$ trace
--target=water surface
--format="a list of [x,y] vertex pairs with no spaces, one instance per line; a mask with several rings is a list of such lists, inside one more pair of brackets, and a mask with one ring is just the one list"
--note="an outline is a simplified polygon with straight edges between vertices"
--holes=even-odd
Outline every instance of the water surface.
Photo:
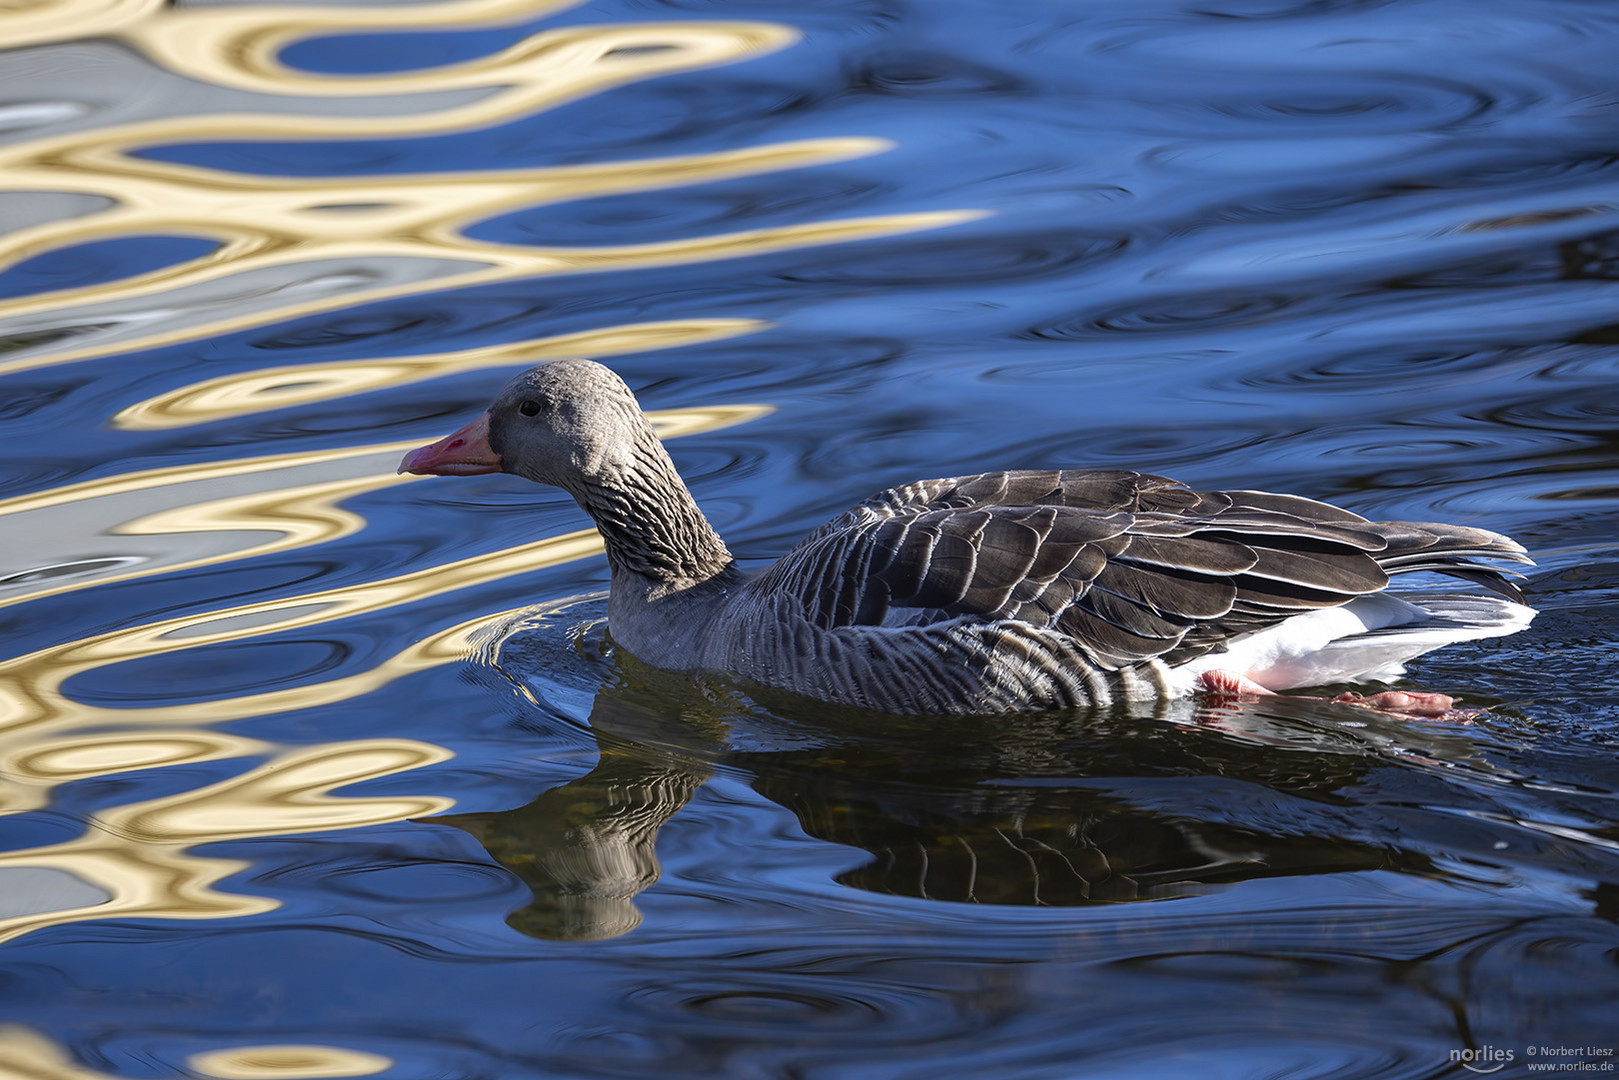
[[[1466,1061],[1526,1076],[1531,1057],[1612,1066],[1619,908],[1619,317],[1618,12],[1582,0],[1400,0],[1394,3],[636,0],[264,5],[59,2],[0,14],[0,415],[13,450],[0,505],[0,1074],[57,1077],[826,1077],[1455,1076]],[[1512,533],[1533,551],[1531,630],[1425,657],[1410,681],[1491,710],[1470,726],[1407,722],[1305,700],[1222,706],[1192,702],[969,722],[892,721],[670,678],[614,653],[602,627],[606,565],[581,513],[562,495],[502,476],[430,481],[393,475],[400,453],[460,425],[526,363],[567,354],[602,358],[638,390],[703,505],[740,557],[760,566],[828,516],[889,484],[993,468],[1134,467],[1201,485],[1298,491],[1380,519],[1444,520]]]

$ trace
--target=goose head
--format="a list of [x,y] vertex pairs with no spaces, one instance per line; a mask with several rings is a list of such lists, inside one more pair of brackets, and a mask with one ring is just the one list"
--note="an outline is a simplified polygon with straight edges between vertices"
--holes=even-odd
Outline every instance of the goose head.
[[627,385],[609,369],[586,359],[552,361],[529,369],[510,380],[483,414],[446,438],[405,454],[398,471],[422,475],[471,475],[503,471],[576,493],[592,482],[630,472],[658,441]]

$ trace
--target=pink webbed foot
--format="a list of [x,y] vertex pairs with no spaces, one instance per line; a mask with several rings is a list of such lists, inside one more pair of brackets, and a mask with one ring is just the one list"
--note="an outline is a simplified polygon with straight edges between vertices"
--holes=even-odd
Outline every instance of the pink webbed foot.
[[[1342,693],[1330,700],[1334,703],[1354,705],[1405,718],[1416,718],[1448,722],[1468,723],[1482,714],[1484,710],[1455,708],[1453,698],[1448,695],[1422,692],[1388,691],[1366,696],[1351,691]],[[1275,697],[1280,695],[1234,671],[1213,668],[1199,675],[1198,689],[1220,697]]]
[[1406,713],[1422,716],[1441,716],[1452,710],[1453,700],[1450,696],[1436,693],[1414,693],[1398,691],[1389,691],[1367,696],[1351,691],[1339,694],[1331,700],[1336,703],[1353,704],[1385,711]]
[[1421,692],[1389,691],[1367,696],[1350,691],[1342,693],[1332,699],[1333,703],[1350,704],[1402,716],[1458,723],[1468,723],[1482,714],[1483,710],[1454,708],[1454,699],[1449,695]]
[[1224,696],[1248,696],[1261,697],[1278,696],[1272,691],[1235,672],[1222,669],[1212,669],[1202,673],[1199,677],[1199,688],[1208,693]]

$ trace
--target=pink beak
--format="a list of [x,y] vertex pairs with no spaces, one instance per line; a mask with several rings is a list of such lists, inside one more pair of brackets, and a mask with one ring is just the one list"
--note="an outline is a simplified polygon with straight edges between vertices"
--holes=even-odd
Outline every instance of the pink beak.
[[500,457],[490,446],[488,440],[489,414],[486,412],[464,427],[440,440],[407,453],[399,466],[398,472],[422,475],[473,475],[503,471]]

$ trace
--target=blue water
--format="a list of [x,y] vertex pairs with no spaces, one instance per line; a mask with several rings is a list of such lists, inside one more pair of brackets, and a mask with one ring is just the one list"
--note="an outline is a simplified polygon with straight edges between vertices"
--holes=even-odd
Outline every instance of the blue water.
[[[309,825],[295,797],[256,796],[175,827],[191,857],[232,861],[213,887],[263,908],[234,915],[82,913],[0,941],[0,1021],[45,1040],[88,1077],[207,1076],[193,1056],[240,1047],[311,1045],[381,1055],[381,1077],[1430,1077],[1466,1075],[1452,1051],[1511,1050],[1503,1076],[1526,1075],[1530,1048],[1581,1048],[1561,1059],[1612,1065],[1619,975],[1619,216],[1619,8],[1593,0],[1329,2],[617,2],[505,27],[313,33],[284,50],[291,69],[358,76],[464,62],[552,27],[752,18],[796,28],[803,39],[767,56],[622,85],[493,125],[446,134],[152,139],[135,158],[279,180],[409,176],[657,159],[812,138],[877,137],[892,148],[837,163],[501,209],[466,223],[468,242],[603,249],[874,215],[976,211],[958,224],[842,243],[415,291],[92,356],[0,373],[12,461],[0,499],[162,468],[436,438],[474,416],[520,361],[169,428],[130,428],[114,417],[151,397],[227,375],[461,350],[659,319],[759,319],[770,325],[742,337],[604,356],[654,410],[766,404],[768,415],[669,442],[699,501],[743,561],[761,566],[825,518],[889,484],[996,468],[1136,467],[1200,485],[1296,491],[1381,519],[1444,520],[1511,533],[1538,558],[1525,587],[1541,615],[1524,634],[1447,649],[1413,665],[1411,682],[1492,710],[1468,726],[1403,722],[1305,700],[922,724],[786,704],[658,675],[613,652],[602,631],[606,561],[593,555],[207,645],[174,634],[143,654],[73,668],[60,693],[84,715],[48,732],[68,742],[186,727],[248,741],[222,757],[116,767],[48,786],[21,764],[45,730],[0,728],[0,870],[0,914],[75,909],[95,876],[51,847],[100,836],[144,866],[169,856],[124,809],[203,793],[305,753],[394,739],[439,749],[438,759],[335,786],[335,800],[407,800],[383,822]],[[5,543],[40,579],[82,586],[0,608],[6,657],[262,602],[356,588],[586,527],[561,493],[489,476],[381,486],[340,497],[356,526],[303,546],[163,569],[200,551],[183,528],[140,541],[96,516],[0,514]],[[194,232],[156,227],[115,248],[68,247],[0,277],[29,290],[100,285],[199,255]],[[0,362],[93,344],[115,316],[67,293],[52,314],[0,325]],[[481,620],[452,662],[385,667],[425,637]],[[29,101],[29,65],[73,63],[39,45],[0,53],[0,85]],[[158,494],[112,521],[278,486]],[[23,698],[46,700],[54,655],[17,669]],[[285,707],[254,697],[344,681],[345,692]],[[157,295],[158,330],[205,302]],[[134,578],[95,561],[128,557],[153,572]]]

